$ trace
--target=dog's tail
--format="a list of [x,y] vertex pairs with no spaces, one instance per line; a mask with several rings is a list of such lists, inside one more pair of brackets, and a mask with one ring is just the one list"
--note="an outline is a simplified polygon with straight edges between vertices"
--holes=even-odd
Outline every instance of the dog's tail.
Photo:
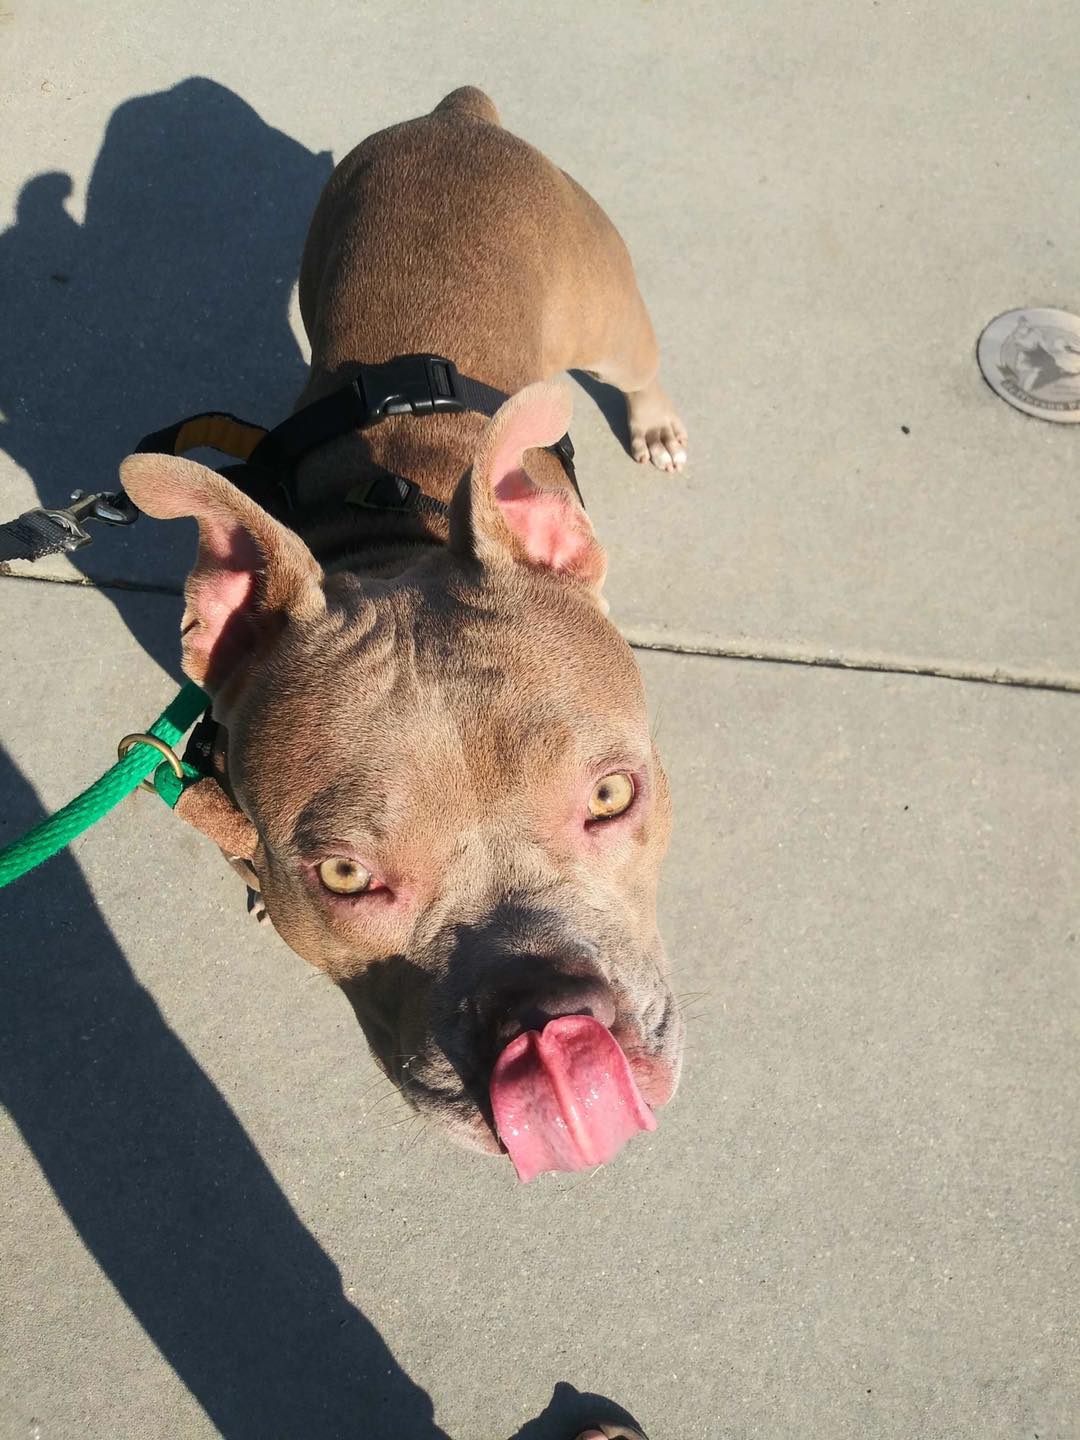
[[501,126],[501,119],[495,105],[483,91],[473,86],[463,86],[453,91],[444,98],[436,108],[436,112],[450,111]]

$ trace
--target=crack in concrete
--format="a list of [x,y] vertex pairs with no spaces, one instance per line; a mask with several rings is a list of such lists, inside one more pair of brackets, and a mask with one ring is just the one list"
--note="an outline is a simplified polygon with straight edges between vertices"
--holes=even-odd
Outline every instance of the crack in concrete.
[[[944,660],[861,653],[820,653],[808,647],[733,640],[722,641],[704,637],[682,638],[661,632],[618,627],[629,645],[636,650],[694,657],[934,678],[1062,693],[1080,693],[1080,676],[1001,666],[989,668]],[[93,579],[83,576],[33,575],[12,572],[6,564],[0,563],[0,577],[88,589],[117,590],[179,597],[183,592],[174,586],[115,579]]]

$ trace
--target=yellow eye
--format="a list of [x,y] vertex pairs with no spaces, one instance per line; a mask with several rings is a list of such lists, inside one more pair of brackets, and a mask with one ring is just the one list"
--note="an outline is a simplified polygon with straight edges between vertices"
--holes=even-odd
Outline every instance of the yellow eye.
[[634,786],[630,776],[624,773],[614,773],[601,779],[593,788],[589,802],[589,812],[594,819],[608,819],[620,815],[628,809],[634,798]]
[[331,892],[342,895],[353,895],[362,893],[370,887],[372,882],[372,875],[357,862],[351,859],[339,856],[323,860],[318,867],[318,875],[323,885]]

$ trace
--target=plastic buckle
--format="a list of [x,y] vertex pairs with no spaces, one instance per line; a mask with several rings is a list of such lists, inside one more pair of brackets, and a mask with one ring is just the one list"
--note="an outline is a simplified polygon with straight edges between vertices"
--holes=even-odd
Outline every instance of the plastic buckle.
[[387,511],[404,511],[412,508],[419,493],[419,486],[404,477],[390,474],[377,474],[363,481],[349,490],[345,496],[345,503],[351,506]]
[[559,459],[579,501],[584,509],[584,501],[576,475],[574,462],[575,450],[569,434],[567,432],[548,448]]
[[550,451],[555,454],[562,464],[565,473],[573,485],[580,499],[580,492],[578,488],[574,463],[575,449],[568,433],[566,433],[549,447]]
[[399,357],[381,364],[363,366],[352,384],[362,407],[364,419],[361,423],[372,423],[390,416],[403,414],[426,415],[440,411],[455,412],[466,408],[461,392],[457,368],[451,360],[435,355],[419,354]]
[[569,434],[567,432],[549,448],[559,457],[567,471],[572,472],[575,450]]

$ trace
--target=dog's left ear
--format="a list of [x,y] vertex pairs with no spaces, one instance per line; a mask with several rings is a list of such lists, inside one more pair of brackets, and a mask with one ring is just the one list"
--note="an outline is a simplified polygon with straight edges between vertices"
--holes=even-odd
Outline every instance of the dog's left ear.
[[524,467],[525,452],[551,446],[567,432],[572,412],[571,392],[560,382],[541,382],[529,386],[503,404],[484,432],[470,473],[459,485],[451,505],[450,548],[495,567],[510,561],[564,575],[599,591],[606,571],[606,557],[577,498],[566,485],[551,488],[538,484]]
[[241,680],[254,654],[286,624],[317,619],[325,609],[321,570],[305,543],[220,474],[189,460],[164,454],[140,453],[125,459],[120,470],[123,487],[139,507],[154,518],[167,519],[194,516],[199,526],[199,549],[185,588],[186,608],[182,627],[184,672],[213,695],[228,682]]

